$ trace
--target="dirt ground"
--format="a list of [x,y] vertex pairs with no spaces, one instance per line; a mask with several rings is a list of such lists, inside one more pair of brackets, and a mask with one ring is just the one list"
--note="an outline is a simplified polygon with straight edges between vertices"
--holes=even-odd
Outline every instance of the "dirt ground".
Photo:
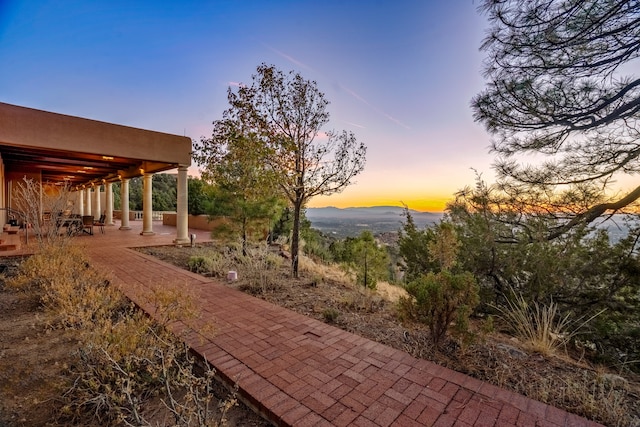
[[73,334],[63,330],[54,330],[48,327],[45,317],[42,313],[37,295],[12,292],[1,290],[0,295],[0,394],[2,398],[0,405],[0,426],[45,425],[55,416],[56,403],[55,398],[63,392],[64,370],[70,359],[70,353],[78,344]]
[[[74,353],[79,347],[76,331],[53,327],[50,320],[43,311],[37,293],[19,292],[5,288],[0,278],[0,427],[18,427],[65,426],[70,424],[59,417],[61,405],[60,397],[68,387],[69,382],[68,369],[75,361]],[[251,426],[258,427],[271,425],[241,403],[231,409],[227,417],[229,427]],[[223,400],[229,397],[229,392],[220,385],[215,390],[216,398]],[[19,260],[10,261],[4,258],[1,266],[12,271]],[[85,422],[80,422],[76,425],[90,425]]]
[[[241,265],[229,266],[237,271],[239,280],[227,284],[276,304],[314,318],[332,323],[338,327],[472,376],[608,425],[625,426],[640,426],[640,376],[590,364],[582,355],[564,353],[547,356],[528,351],[514,338],[505,333],[506,329],[497,321],[492,331],[486,331],[486,322],[475,318],[471,323],[475,333],[473,339],[465,343],[451,339],[439,349],[433,347],[426,325],[404,322],[399,319],[397,300],[405,291],[397,286],[380,283],[374,293],[352,285],[346,275],[338,268],[319,265],[302,259],[300,279],[292,279],[287,260],[276,274],[275,285],[258,287],[247,284]],[[197,248],[156,247],[143,249],[146,253],[187,269],[190,257],[205,256],[213,248]]]

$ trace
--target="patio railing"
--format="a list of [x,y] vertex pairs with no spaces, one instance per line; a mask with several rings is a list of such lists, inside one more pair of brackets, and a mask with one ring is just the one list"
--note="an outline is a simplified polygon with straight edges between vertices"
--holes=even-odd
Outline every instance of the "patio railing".
[[[129,211],[129,221],[143,221],[143,211]],[[175,211],[152,211],[152,219],[155,221],[162,221],[164,213],[171,213],[175,214]],[[114,210],[114,219],[121,219],[121,210]]]

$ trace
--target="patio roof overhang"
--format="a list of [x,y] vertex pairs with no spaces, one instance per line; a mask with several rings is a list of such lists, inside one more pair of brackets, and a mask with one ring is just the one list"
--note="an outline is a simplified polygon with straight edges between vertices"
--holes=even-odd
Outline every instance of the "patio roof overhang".
[[101,182],[111,182],[140,176],[144,173],[157,173],[173,169],[179,166],[189,166],[192,148],[191,140],[187,137],[146,130],[28,108],[0,102],[0,154],[7,173],[40,173],[42,182],[57,184],[67,183],[71,186],[78,186]]

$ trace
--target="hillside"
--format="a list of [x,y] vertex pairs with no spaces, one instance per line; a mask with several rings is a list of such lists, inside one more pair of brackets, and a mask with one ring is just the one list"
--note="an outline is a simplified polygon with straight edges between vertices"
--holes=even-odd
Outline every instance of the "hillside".
[[[354,237],[358,235],[364,230],[369,230],[374,234],[397,232],[402,226],[404,208],[396,206],[377,206],[373,207],[363,207],[341,208],[332,207],[316,208],[308,208],[305,215],[311,222],[313,227],[327,234],[339,237]],[[418,227],[423,228],[428,225],[438,222],[442,217],[443,213],[422,212],[410,209],[409,211]]]

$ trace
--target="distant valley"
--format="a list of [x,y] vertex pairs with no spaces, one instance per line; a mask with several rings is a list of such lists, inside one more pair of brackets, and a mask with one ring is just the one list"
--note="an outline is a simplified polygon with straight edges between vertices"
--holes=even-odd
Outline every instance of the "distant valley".
[[[402,226],[404,208],[395,206],[378,206],[372,207],[337,208],[333,207],[317,208],[307,208],[306,217],[311,221],[312,227],[319,230],[328,235],[340,238],[358,236],[363,230],[369,230],[375,235],[387,233],[396,233]],[[629,225],[624,221],[625,215],[617,214],[597,220],[592,224],[598,228],[605,229],[609,234],[611,242],[614,243],[627,236],[630,230]],[[418,228],[422,229],[438,222],[442,219],[443,213],[422,212],[409,209],[411,214]],[[640,221],[636,220],[630,224],[637,226]]]
[[[306,216],[311,222],[312,226],[326,234],[341,238],[358,236],[363,230],[370,230],[374,235],[398,231],[402,225],[404,208],[395,206],[377,206],[369,207],[337,208],[333,207],[315,208],[307,208]],[[420,228],[436,223],[442,218],[443,214],[409,210],[416,224]]]

